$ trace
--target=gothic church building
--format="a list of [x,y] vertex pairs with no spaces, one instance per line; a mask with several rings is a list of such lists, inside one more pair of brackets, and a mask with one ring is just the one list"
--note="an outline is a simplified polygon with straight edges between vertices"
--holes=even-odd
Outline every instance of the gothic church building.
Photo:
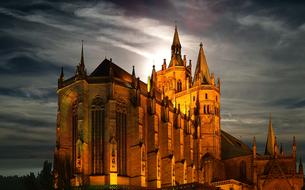
[[[186,189],[197,186],[203,189],[211,189],[215,188],[227,190],[239,189],[260,190],[301,190],[303,183],[303,167],[301,162],[296,168],[296,140],[292,137],[292,151],[285,153],[278,145],[272,126],[272,122],[270,117],[265,153],[261,154],[256,152],[255,136],[251,148],[236,138],[221,129],[220,101],[221,97],[221,80],[210,73],[202,44],[200,44],[194,75],[192,75],[192,64],[181,52],[181,46],[176,26],[171,47],[171,58],[168,64],[164,58],[161,71],[157,71],[153,68],[147,84],[138,78],[134,66],[131,73],[122,69],[111,60],[106,59],[90,74],[86,73],[83,51],[82,47],[80,62],[76,69],[75,75],[65,80],[63,70],[58,80],[58,107],[56,133],[56,146],[54,156],[54,176],[55,188],[60,189],[66,184],[78,186],[103,187],[113,185],[120,187],[145,187],[153,189],[180,186]],[[196,184],[188,187],[187,184]]]

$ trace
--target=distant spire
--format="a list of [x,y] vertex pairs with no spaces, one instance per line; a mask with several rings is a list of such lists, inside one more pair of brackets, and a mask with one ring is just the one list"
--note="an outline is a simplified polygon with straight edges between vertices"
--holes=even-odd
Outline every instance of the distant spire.
[[61,88],[64,80],[64,74],[63,67],[61,67],[61,71],[60,75],[58,79],[58,88]]
[[272,125],[272,119],[271,114],[270,112],[269,121],[268,132],[266,145],[265,148],[265,155],[272,155],[272,156],[274,155],[275,139],[274,131]]
[[80,67],[84,68],[84,61],[83,48],[83,39],[82,42],[81,54]]
[[200,83],[206,84],[210,84],[211,82],[210,75],[206,59],[203,48],[203,44],[201,43],[200,42],[200,47],[198,57],[196,68],[195,70],[194,81],[196,81],[200,80]]
[[81,57],[79,65],[77,65],[76,72],[77,79],[84,79],[86,77],[86,73],[84,61],[83,45],[83,40],[82,40],[81,55]]

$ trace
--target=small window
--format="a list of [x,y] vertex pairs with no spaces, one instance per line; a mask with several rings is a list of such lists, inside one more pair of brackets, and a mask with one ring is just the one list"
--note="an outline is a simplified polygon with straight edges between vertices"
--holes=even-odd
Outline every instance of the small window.
[[206,114],[206,105],[204,105],[204,114]]
[[210,113],[209,109],[209,105],[207,105],[207,113],[209,114]]
[[206,93],[205,95],[205,99],[208,99],[208,94]]
[[218,96],[216,96],[216,102],[218,102]]
[[195,101],[195,96],[193,96],[193,101]]

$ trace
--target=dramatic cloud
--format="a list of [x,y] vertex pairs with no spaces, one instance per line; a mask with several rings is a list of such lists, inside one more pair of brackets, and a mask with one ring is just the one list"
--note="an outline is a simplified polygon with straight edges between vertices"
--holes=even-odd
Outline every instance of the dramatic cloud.
[[[89,73],[106,57],[111,57],[115,63],[130,72],[133,64],[136,68],[136,73],[145,83],[154,63],[159,70],[164,59],[170,60],[170,47],[173,36],[174,24],[177,23],[182,47],[182,53],[192,60],[194,70],[200,42],[203,42],[210,71],[221,77],[222,84],[221,97],[222,128],[251,145],[252,136],[257,136],[258,150],[263,152],[266,137],[269,113],[272,112],[273,123],[278,140],[284,144],[285,150],[289,153],[293,134],[297,137],[299,154],[303,154],[305,134],[305,100],[304,96],[305,58],[305,4],[299,1],[282,1],[244,0],[232,1],[228,0],[186,1],[167,0],[163,1],[122,1],[118,0],[104,1],[55,1],[42,0],[19,2],[8,1],[0,3],[0,107],[0,151],[5,153],[0,156],[4,164],[0,165],[0,174],[11,174],[18,171],[13,166],[20,167],[19,172],[26,172],[37,167],[37,163],[44,159],[51,159],[55,141],[55,127],[57,103],[56,92],[58,74],[63,66],[66,78],[73,75],[80,58],[80,43],[84,39],[85,63]],[[24,158],[24,167],[7,160],[15,158]]]

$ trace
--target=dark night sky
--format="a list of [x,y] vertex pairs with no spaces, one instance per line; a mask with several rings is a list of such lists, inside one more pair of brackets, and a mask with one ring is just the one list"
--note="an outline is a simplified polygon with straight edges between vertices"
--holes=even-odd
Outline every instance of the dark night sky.
[[263,152],[266,137],[269,111],[273,116],[273,124],[278,140],[282,142],[287,153],[291,151],[292,135],[296,136],[299,155],[304,154],[305,140],[305,4],[300,1],[207,0],[203,1],[196,0],[182,1],[167,0],[157,1],[153,0],[143,1],[132,0],[126,1],[72,1],[65,1],[30,0],[28,1],[9,1],[0,3],[0,157],[0,175],[22,174],[38,170],[42,165],[42,160],[52,160],[55,138],[55,127],[57,103],[56,89],[60,66],[64,67],[66,76],[72,76],[80,57],[81,40],[84,40],[85,62],[89,74],[105,57],[112,57],[113,61],[130,72],[133,64],[136,66],[136,74],[145,82],[154,63],[159,70],[164,57],[169,60],[175,21],[177,23],[183,52],[190,59],[196,62],[200,42],[203,42],[210,70],[222,79],[221,113],[222,117],[222,128],[249,144],[254,134],[260,146],[259,151]]

